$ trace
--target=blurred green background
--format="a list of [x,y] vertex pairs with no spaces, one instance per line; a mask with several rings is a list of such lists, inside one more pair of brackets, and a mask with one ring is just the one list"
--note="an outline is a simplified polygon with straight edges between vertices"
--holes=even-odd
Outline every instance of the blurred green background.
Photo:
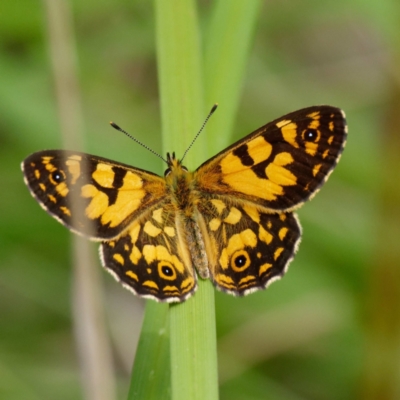
[[[231,141],[236,140],[267,122],[286,113],[309,105],[328,104],[345,109],[349,126],[348,143],[340,163],[323,190],[299,211],[304,233],[301,247],[286,277],[266,290],[239,300],[217,292],[216,301],[221,399],[400,399],[400,273],[399,265],[400,209],[399,195],[400,69],[400,4],[397,0],[363,1],[275,0],[262,2]],[[63,147],[56,101],[53,71],[49,48],[49,1],[2,0],[0,7],[0,170],[2,186],[0,201],[0,399],[74,399],[85,398],[75,337],[72,313],[71,239],[67,230],[44,213],[30,195],[23,182],[19,164],[30,152]],[[107,125],[112,119],[156,151],[161,151],[160,126],[153,7],[150,1],[75,0],[67,3],[71,6],[84,139],[72,147],[162,174],[164,168],[158,159]],[[111,341],[112,364],[116,378],[116,399],[126,398],[133,359],[142,320],[144,302],[129,293],[102,271],[98,260],[107,332]],[[199,1],[199,19],[205,31],[214,2]]]

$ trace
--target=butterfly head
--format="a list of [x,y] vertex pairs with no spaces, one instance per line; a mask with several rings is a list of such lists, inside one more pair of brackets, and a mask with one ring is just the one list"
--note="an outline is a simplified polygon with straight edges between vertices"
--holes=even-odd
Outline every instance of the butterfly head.
[[175,155],[175,152],[171,153],[167,153],[167,160],[168,167],[165,171],[164,173],[164,177],[166,178],[170,176],[180,176],[188,174],[188,169],[184,166],[182,165],[181,160],[177,159]]

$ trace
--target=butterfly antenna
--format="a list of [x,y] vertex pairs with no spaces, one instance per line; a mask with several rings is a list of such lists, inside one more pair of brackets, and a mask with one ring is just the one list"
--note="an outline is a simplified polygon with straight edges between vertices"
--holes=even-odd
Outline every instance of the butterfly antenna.
[[199,131],[194,138],[191,143],[186,150],[183,155],[183,156],[180,161],[182,162],[185,157],[187,153],[193,145],[197,139],[200,134],[203,130],[208,121],[217,108],[218,107],[218,103],[214,104],[205,120],[202,125]]
[[143,147],[161,159],[166,163],[168,164],[167,160],[165,160],[162,156],[146,145],[144,144],[120,127],[115,123],[111,121],[110,124],[113,128],[123,133],[130,138]]

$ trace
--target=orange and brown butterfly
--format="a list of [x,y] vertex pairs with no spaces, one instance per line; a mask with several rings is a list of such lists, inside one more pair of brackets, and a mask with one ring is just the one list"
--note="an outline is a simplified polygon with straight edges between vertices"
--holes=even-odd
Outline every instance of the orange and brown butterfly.
[[300,242],[301,228],[294,211],[315,195],[337,164],[345,144],[347,131],[344,113],[340,109],[329,106],[315,106],[293,112],[271,122],[235,143],[204,163],[193,172],[189,172],[173,154],[167,154],[167,168],[163,177],[144,170],[96,156],[72,151],[50,150],[33,153],[22,164],[26,184],[34,197],[48,213],[73,231],[101,242],[100,251],[103,266],[127,288],[140,296],[166,302],[183,302],[196,291],[198,274],[202,279],[209,278],[218,289],[239,296],[263,289],[286,272]]

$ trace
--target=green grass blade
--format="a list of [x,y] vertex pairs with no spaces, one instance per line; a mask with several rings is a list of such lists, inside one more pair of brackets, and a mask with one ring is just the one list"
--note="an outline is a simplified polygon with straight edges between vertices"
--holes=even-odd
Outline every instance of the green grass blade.
[[131,383],[128,396],[128,400],[140,399],[153,400],[166,400],[170,399],[170,370],[168,324],[168,304],[159,304],[153,301],[148,301],[146,305],[145,315],[140,338],[137,349],[134,366],[132,370]]
[[209,141],[208,151],[214,154],[228,145],[239,101],[242,84],[252,42],[253,35],[260,9],[261,1],[257,0],[244,1],[238,0],[227,1],[219,0],[215,5],[210,23],[206,33],[204,66],[205,72],[206,101],[210,106],[217,101],[220,107],[212,118],[207,130]]
[[[170,1],[156,0],[158,61],[164,143],[176,150],[178,155],[182,155],[197,131],[205,117],[203,110],[203,94],[199,32],[194,1]],[[185,303],[171,306],[170,311],[170,334],[172,399],[205,399],[212,400],[218,398],[218,388],[214,296],[214,289],[209,281],[200,281],[196,295]],[[191,161],[189,167],[200,164],[206,157],[205,150],[205,141],[197,141],[196,150],[189,154],[187,161]]]
[[[177,1],[168,2],[155,1],[157,24],[157,44],[164,144],[180,156],[193,138],[206,114],[203,110],[203,99],[200,43],[194,2],[190,1],[184,3]],[[186,303],[170,306],[170,347],[172,399],[218,399],[218,387],[215,330],[214,289],[209,281],[200,281],[197,294]],[[219,134],[212,137],[221,139],[212,141],[208,147],[213,151],[227,142],[230,125],[226,123],[233,120],[240,92],[240,83],[244,70],[255,20],[260,3],[254,0],[249,3],[236,2],[227,6],[225,2],[218,2],[208,32],[206,47],[207,97],[211,106],[216,99],[223,105],[223,126],[218,126],[215,116],[207,128],[212,131],[220,129]],[[168,392],[166,381],[170,369],[165,364],[170,359],[164,346],[166,337],[157,335],[165,319],[157,314],[162,305],[149,303],[146,309],[146,315],[136,358],[129,398],[163,398]],[[196,166],[207,158],[205,142],[200,140],[196,145],[196,151],[189,154],[188,159]],[[146,378],[151,370],[160,372],[157,379]]]
[[[166,2],[160,0],[156,0],[157,52],[162,124],[163,146],[165,151],[175,151],[178,158],[181,157],[200,127],[205,117],[203,110],[203,104],[202,65],[200,51],[200,43],[195,6],[193,0],[184,2],[176,0]],[[197,151],[191,153],[187,160],[192,162],[194,166],[201,161],[202,155]],[[195,143],[198,151],[202,143]]]
[[173,400],[194,399],[218,399],[218,379],[215,318],[214,301],[214,287],[209,280],[199,282],[199,287],[194,297],[182,304],[171,306],[170,318],[171,346],[171,366],[173,394]]

